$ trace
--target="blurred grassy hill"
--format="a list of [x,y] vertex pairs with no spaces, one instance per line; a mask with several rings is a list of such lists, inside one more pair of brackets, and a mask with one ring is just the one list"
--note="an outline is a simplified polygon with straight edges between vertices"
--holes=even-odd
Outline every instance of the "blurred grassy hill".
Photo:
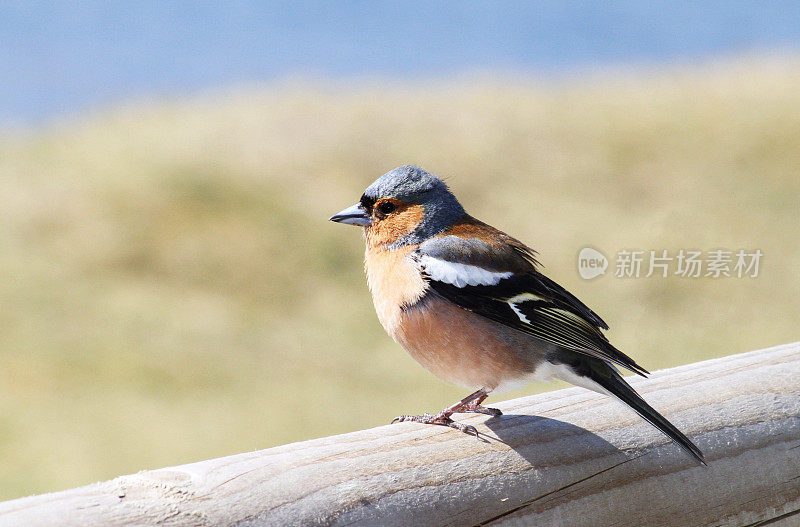
[[[187,462],[384,424],[397,414],[436,410],[466,394],[426,373],[386,336],[376,320],[362,273],[362,241],[358,230],[326,222],[331,214],[356,201],[367,183],[398,164],[417,163],[445,177],[470,212],[537,247],[548,274],[578,295],[610,323],[612,340],[650,370],[797,340],[800,302],[797,267],[800,257],[800,61],[789,58],[758,60],[754,58],[721,64],[634,72],[539,83],[520,78],[477,78],[406,85],[371,82],[322,86],[305,83],[249,88],[187,100],[142,102],[0,140],[0,499],[60,489],[139,470]],[[611,257],[621,249],[762,249],[761,275],[756,279],[616,278],[580,279],[575,256],[584,245],[599,248]],[[507,397],[554,387],[540,384]]]

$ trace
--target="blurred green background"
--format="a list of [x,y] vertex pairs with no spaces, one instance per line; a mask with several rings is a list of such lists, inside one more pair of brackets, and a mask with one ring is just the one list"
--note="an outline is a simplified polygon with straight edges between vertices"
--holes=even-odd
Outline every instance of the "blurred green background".
[[[446,178],[469,212],[536,247],[547,274],[575,293],[609,322],[611,340],[650,371],[797,340],[800,168],[800,61],[794,58],[750,58],[689,66],[628,70],[543,82],[512,76],[398,84],[366,83],[357,90],[300,82],[238,89],[194,98],[134,103],[0,139],[0,499],[65,488],[144,469],[177,464],[385,424],[397,414],[436,410],[464,395],[464,390],[444,384],[422,369],[385,335],[373,312],[362,269],[363,244],[359,230],[327,222],[329,215],[355,202],[370,181],[399,164],[416,163]],[[764,253],[758,278],[615,278],[612,274],[587,282],[577,274],[576,255],[584,245],[599,248],[611,257],[621,249],[760,249]],[[553,388],[558,385],[532,385],[503,399]]]

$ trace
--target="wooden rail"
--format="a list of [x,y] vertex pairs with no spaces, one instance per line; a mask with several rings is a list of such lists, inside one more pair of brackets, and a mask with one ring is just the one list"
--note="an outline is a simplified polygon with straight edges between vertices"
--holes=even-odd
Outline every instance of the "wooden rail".
[[644,397],[693,439],[706,455],[708,467],[701,466],[619,402],[577,387],[494,404],[507,414],[501,417],[458,416],[481,431],[481,440],[442,427],[403,423],[164,469],[146,471],[79,488],[0,503],[0,526],[216,525],[541,525],[550,526],[723,525],[727,526],[800,525],[800,342],[656,372],[650,379],[629,379]]

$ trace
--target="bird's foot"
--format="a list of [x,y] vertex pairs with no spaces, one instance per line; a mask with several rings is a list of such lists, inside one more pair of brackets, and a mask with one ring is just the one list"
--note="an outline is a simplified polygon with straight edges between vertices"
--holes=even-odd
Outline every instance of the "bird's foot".
[[474,426],[461,424],[453,420],[450,416],[454,413],[461,413],[472,412],[485,414],[494,417],[502,415],[502,412],[498,409],[481,406],[480,403],[488,397],[489,389],[481,388],[453,405],[446,408],[437,414],[425,414],[416,416],[408,415],[401,415],[394,419],[392,423],[406,421],[447,426],[478,437],[478,431]]
[[478,438],[478,431],[473,425],[465,425],[450,418],[450,414],[442,412],[438,414],[408,415],[401,415],[392,420],[392,423],[401,422],[414,422],[426,424],[433,424],[450,427],[461,431],[468,434],[474,435]]
[[442,413],[448,413],[448,416],[453,413],[469,413],[467,412],[479,413],[496,417],[503,415],[501,410],[494,408],[485,407],[480,404],[486,397],[484,396],[476,398],[470,396],[444,410]]
[[480,405],[475,405],[475,407],[469,408],[465,408],[464,410],[460,410],[460,412],[470,412],[479,413],[487,415],[494,417],[498,417],[503,415],[502,411],[496,408],[485,407]]

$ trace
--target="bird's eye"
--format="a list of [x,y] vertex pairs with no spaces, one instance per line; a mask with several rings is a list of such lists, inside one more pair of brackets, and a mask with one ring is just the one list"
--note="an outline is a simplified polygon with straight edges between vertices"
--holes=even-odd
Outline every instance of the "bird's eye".
[[378,207],[379,212],[385,215],[387,215],[395,211],[396,207],[392,202],[390,202],[386,201],[379,204]]

